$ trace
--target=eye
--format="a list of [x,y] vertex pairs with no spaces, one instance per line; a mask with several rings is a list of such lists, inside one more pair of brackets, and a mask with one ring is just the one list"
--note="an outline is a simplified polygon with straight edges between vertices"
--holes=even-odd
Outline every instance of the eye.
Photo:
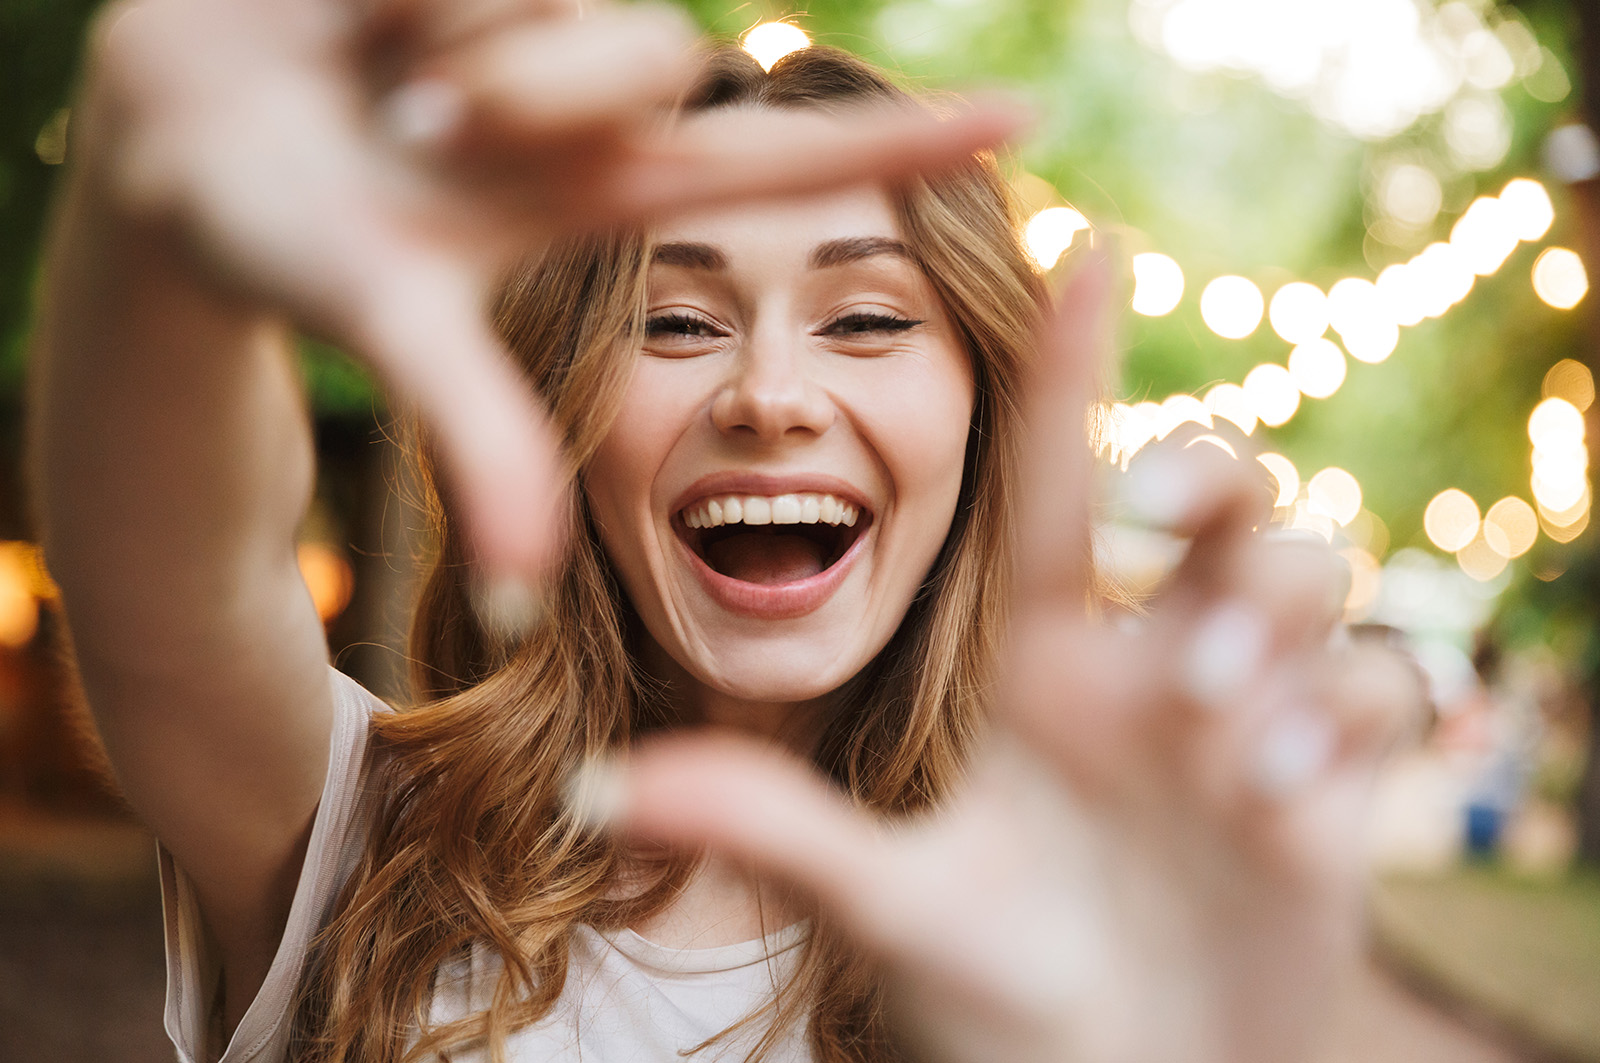
[[905,332],[923,325],[924,321],[887,313],[861,311],[843,315],[818,330],[821,335],[849,337],[864,337]]
[[677,311],[650,316],[646,321],[646,335],[654,339],[670,339],[683,337],[706,338],[719,338],[727,334],[705,318]]

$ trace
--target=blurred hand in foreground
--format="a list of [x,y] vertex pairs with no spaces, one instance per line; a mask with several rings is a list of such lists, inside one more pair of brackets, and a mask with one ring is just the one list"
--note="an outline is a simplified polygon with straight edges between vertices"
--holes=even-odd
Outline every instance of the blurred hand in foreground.
[[482,562],[497,576],[531,578],[554,549],[563,480],[543,416],[484,318],[494,282],[506,266],[559,232],[646,221],[678,209],[900,176],[957,162],[1014,132],[1018,117],[1005,108],[979,107],[944,122],[896,108],[827,119],[816,114],[752,113],[742,137],[710,139],[662,120],[697,74],[697,47],[686,17],[665,5],[580,3],[576,0],[122,0],[101,14],[74,128],[74,179],[121,222],[172,248],[198,284],[346,347],[378,372],[402,402],[415,403],[435,433]]
[[733,736],[679,736],[649,743],[623,768],[600,767],[578,786],[596,817],[642,840],[713,849],[812,893],[883,965],[903,1036],[922,1058],[949,1063],[1075,1061],[1105,1063],[1280,1063],[1307,1058],[1326,1010],[1333,976],[1360,944],[1365,799],[1377,760],[1423,695],[1415,670],[1386,651],[1339,644],[1335,637],[1348,576],[1330,549],[1262,534],[1271,502],[1259,469],[1206,446],[1137,459],[1128,494],[1135,514],[1192,540],[1187,556],[1143,621],[1121,626],[1091,618],[1086,407],[1109,334],[1107,269],[1092,260],[1074,280],[1049,324],[1031,398],[1017,599],[992,730],[977,752],[968,784],[942,811],[907,825],[887,825],[850,806],[797,761]]

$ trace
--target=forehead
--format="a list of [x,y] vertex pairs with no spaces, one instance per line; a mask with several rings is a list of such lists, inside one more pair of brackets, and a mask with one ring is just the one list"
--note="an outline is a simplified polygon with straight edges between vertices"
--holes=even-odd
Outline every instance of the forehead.
[[656,244],[684,243],[713,245],[736,259],[743,253],[767,255],[790,254],[802,258],[822,243],[865,237],[899,240],[900,226],[888,193],[877,186],[863,186],[806,198],[748,203],[682,216],[659,225],[653,235]]

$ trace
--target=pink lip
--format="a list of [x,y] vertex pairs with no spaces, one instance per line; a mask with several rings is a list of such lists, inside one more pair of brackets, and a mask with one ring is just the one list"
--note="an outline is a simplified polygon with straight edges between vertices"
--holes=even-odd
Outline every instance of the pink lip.
[[[869,525],[833,565],[812,577],[780,584],[756,584],[730,578],[709,567],[678,534],[674,536],[679,548],[710,597],[728,611],[755,619],[780,620],[802,617],[823,605],[845,580],[873,530]],[[775,495],[806,492],[829,493],[872,513],[856,488],[836,478],[818,475],[773,476],[743,472],[728,472],[704,476],[680,495],[672,510],[674,524],[685,507],[707,496],[722,494]]]

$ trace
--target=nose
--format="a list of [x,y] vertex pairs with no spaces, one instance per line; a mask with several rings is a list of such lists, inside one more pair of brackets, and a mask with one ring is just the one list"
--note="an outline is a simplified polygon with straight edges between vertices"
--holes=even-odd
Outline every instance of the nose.
[[752,337],[734,360],[732,371],[713,401],[711,415],[716,428],[725,435],[747,434],[767,443],[777,443],[794,434],[820,435],[832,425],[836,412],[832,399],[812,377],[809,355],[794,338],[774,335]]

